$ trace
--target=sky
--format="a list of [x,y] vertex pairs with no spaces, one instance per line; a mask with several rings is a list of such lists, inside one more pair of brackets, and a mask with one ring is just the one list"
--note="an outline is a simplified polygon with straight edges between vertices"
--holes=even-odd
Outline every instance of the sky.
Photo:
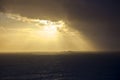
[[[5,13],[18,14],[25,17],[35,19],[37,18],[42,19],[49,19],[54,21],[59,20],[64,20],[71,28],[76,30],[84,35],[87,39],[91,41],[91,43],[94,43],[96,47],[96,48],[100,49],[97,51],[120,51],[120,36],[119,38],[120,30],[120,22],[119,24],[120,18],[120,4],[119,0],[0,0],[0,11],[1,13]],[[1,19],[0,20],[1,27],[2,26],[11,22],[7,17],[7,19],[9,22],[7,23],[6,20],[2,20],[6,18],[2,16],[4,15],[0,15]],[[4,46],[5,41],[1,42]],[[24,24],[19,23],[19,26]],[[1,39],[3,38],[1,37],[0,37]],[[74,37],[73,37],[73,38],[77,39]],[[11,26],[13,27],[12,24]],[[66,34],[69,35],[71,34]]]

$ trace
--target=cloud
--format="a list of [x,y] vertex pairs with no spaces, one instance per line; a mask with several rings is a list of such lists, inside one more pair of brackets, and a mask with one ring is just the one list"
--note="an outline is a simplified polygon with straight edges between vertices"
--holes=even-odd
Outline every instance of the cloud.
[[5,8],[4,10],[4,5],[3,0],[0,0],[0,12],[4,12]]
[[65,18],[65,13],[63,5],[61,2],[62,1],[54,0],[4,0],[4,7],[6,8],[6,12],[10,13],[14,13],[16,14],[18,13],[23,16],[34,18],[50,19],[56,20],[58,19]]
[[63,24],[65,23],[61,20],[53,21],[49,20],[39,19],[32,18],[24,17],[18,14],[6,13],[2,13],[6,15],[6,17],[7,17],[16,21],[26,22],[27,23],[31,23],[35,24],[35,25],[40,27],[42,24],[42,26],[47,25],[47,26],[50,25],[56,25],[57,27],[65,25]]

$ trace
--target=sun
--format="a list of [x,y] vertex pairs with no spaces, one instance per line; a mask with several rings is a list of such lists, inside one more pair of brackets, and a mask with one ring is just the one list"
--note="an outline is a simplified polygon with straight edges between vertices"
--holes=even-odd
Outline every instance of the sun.
[[55,38],[59,35],[59,30],[63,28],[64,26],[64,22],[62,21],[55,22],[48,20],[40,20],[39,23],[39,27],[42,29],[38,30],[39,35],[44,38],[54,39]]
[[45,36],[55,36],[57,33],[57,27],[53,25],[52,26],[48,26],[44,27],[42,31],[44,35],[45,33]]

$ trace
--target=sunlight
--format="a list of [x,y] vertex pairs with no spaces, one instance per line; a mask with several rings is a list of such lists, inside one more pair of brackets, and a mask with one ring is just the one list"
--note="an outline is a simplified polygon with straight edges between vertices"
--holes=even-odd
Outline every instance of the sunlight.
[[[4,52],[9,51],[14,52],[27,51],[25,52],[34,51],[50,52],[63,51],[95,51],[97,50],[93,43],[81,32],[75,29],[70,25],[68,25],[65,21],[61,20],[56,21],[50,20],[37,19],[25,17],[15,14],[6,14],[5,17],[7,17],[8,21],[13,21],[16,25],[13,26],[13,23],[10,23],[8,26],[12,25],[12,27],[4,27],[0,28],[2,30],[1,33],[1,42],[5,42],[3,43],[1,43],[0,51]],[[21,25],[22,23],[22,27]]]
[[50,37],[48,38],[55,37],[57,34],[57,28],[54,26],[46,26],[46,28],[45,26],[41,32],[42,32],[42,36],[43,35],[46,37]]
[[57,37],[59,34],[59,30],[63,28],[64,26],[64,22],[63,21],[53,22],[49,20],[39,20],[39,24],[38,27],[42,28],[39,30],[37,30],[37,32],[40,36],[40,37],[49,39],[53,39],[57,38]]

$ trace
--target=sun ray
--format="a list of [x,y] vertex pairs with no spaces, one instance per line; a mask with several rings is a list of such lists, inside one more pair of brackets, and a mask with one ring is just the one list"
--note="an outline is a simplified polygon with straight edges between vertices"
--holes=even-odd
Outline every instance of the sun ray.
[[[9,31],[5,34],[3,34],[4,37],[4,41],[6,41],[4,45],[0,47],[0,51],[17,52],[34,51],[43,51],[47,52],[52,51],[95,51],[97,50],[92,42],[88,39],[80,32],[79,32],[66,24],[65,21],[61,20],[55,21],[49,20],[37,19],[33,19],[14,14],[6,14],[7,17],[17,23],[18,21],[22,23],[20,24],[24,23],[24,28],[15,29],[17,28],[11,29],[11,28],[6,31]],[[28,26],[31,25],[34,27],[25,27]]]

